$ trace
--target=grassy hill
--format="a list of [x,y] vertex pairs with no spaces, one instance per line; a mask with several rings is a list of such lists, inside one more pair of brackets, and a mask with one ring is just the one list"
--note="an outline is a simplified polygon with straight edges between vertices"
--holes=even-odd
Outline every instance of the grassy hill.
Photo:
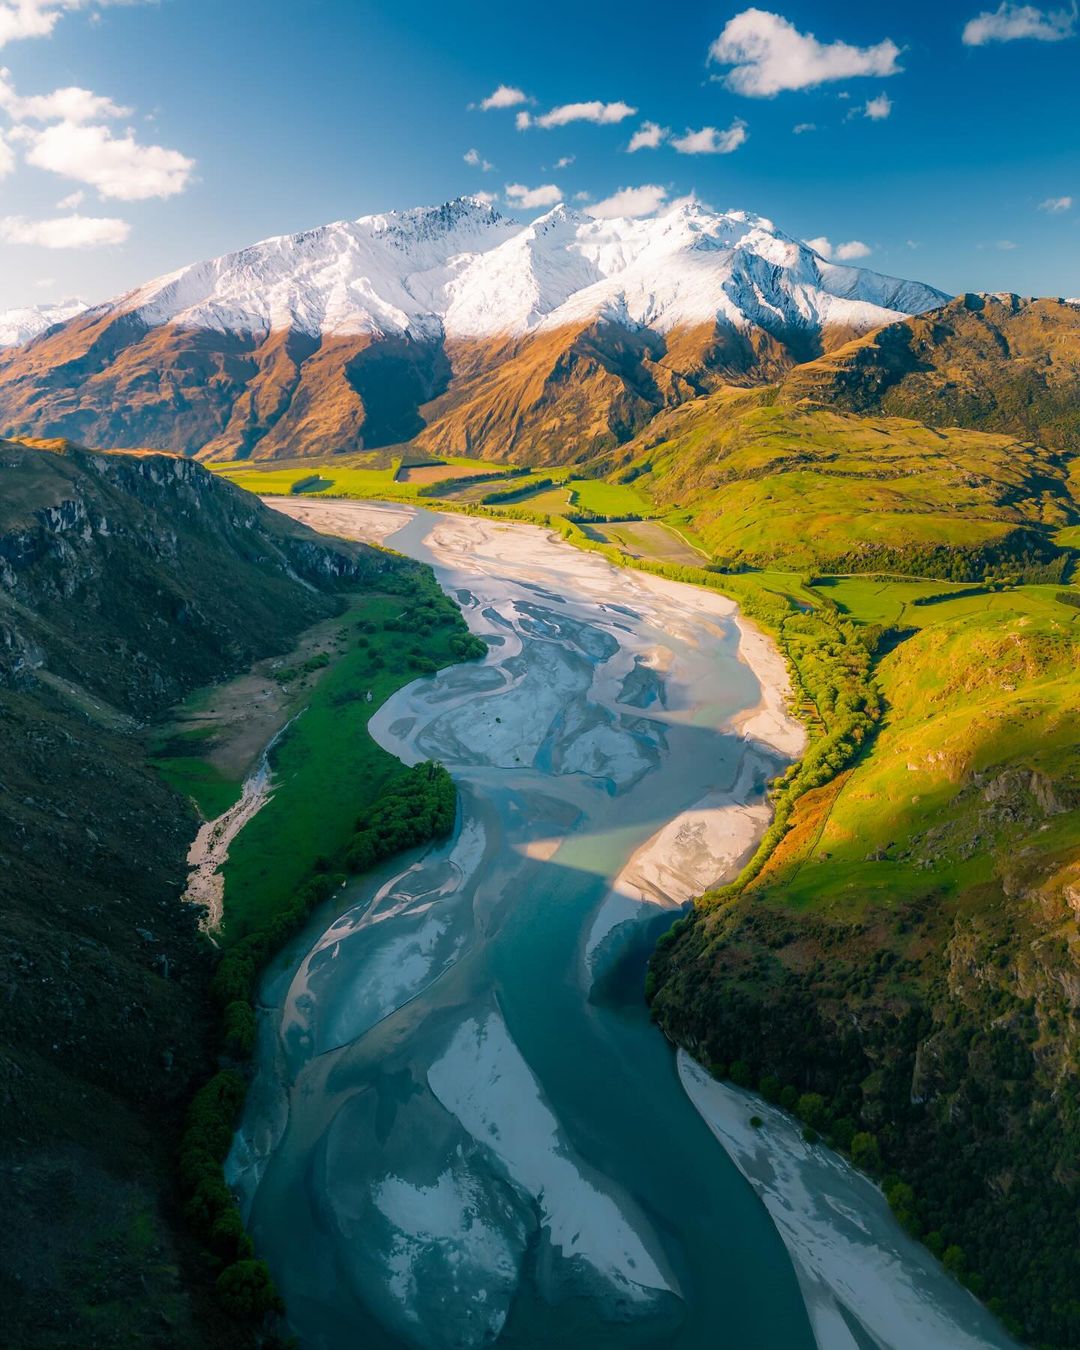
[[727,390],[663,415],[611,462],[611,471],[651,497],[658,513],[683,512],[698,540],[722,563],[757,567],[780,566],[838,572],[884,570],[939,576],[974,577],[993,569],[1015,570],[1025,554],[1047,563],[1057,554],[1053,533],[1079,519],[1066,456],[1008,436],[955,429],[939,430],[905,418],[859,416],[811,406],[777,402],[776,390]]

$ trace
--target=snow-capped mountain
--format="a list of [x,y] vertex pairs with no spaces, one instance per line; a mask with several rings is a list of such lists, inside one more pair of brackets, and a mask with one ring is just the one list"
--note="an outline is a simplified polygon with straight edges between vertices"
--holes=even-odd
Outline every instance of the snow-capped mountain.
[[81,315],[0,362],[0,430],[70,436],[106,446],[155,445],[214,456],[326,454],[419,439],[432,450],[553,459],[578,457],[631,436],[657,410],[726,382],[756,383],[884,324],[936,306],[947,297],[928,286],[833,263],[759,216],[684,205],[650,219],[594,219],[560,205],[528,224],[506,218],[476,198],[461,198],[441,206],[365,217],[276,238],[181,269]]
[[0,310],[0,348],[17,346],[29,341],[50,327],[83,313],[88,307],[83,301],[71,299],[59,303]]
[[830,323],[867,328],[938,305],[946,296],[926,286],[828,262],[809,247],[781,233],[768,220],[741,212],[715,213],[693,203],[649,219],[594,219],[560,205],[526,226],[510,220],[476,199],[462,198],[440,207],[368,216],[266,241],[157,279],[108,306],[133,312],[150,327],[166,323],[244,333],[263,333],[286,328],[308,334],[468,338],[506,333],[516,336],[596,317],[663,332],[680,325],[708,322],[757,323],[764,319],[819,327]]

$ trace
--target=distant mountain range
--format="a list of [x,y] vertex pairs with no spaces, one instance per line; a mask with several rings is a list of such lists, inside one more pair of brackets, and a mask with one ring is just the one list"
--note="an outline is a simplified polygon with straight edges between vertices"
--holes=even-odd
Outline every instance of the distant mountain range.
[[54,325],[64,322],[84,312],[89,307],[80,300],[71,299],[52,304],[15,308],[0,312],[0,348],[14,347],[24,344]]
[[269,240],[162,277],[112,302],[82,312],[0,356],[0,427],[11,434],[58,435],[113,448],[152,445],[213,458],[270,458],[375,448],[417,438],[431,449],[552,461],[576,458],[626,441],[657,412],[725,383],[760,383],[893,321],[938,306],[948,297],[928,286],[830,262],[762,217],[685,205],[655,218],[599,220],[559,206],[527,225],[507,219],[477,199],[461,198],[442,206],[367,217]]

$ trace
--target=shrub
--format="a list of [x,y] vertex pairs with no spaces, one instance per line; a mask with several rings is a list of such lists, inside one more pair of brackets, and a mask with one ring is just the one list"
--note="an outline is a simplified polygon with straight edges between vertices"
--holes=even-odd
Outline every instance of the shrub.
[[223,1042],[226,1052],[238,1058],[245,1059],[249,1058],[254,1048],[256,1033],[256,1017],[252,1006],[248,1001],[235,1000],[226,1006],[223,1016]]
[[235,1315],[256,1318],[281,1309],[282,1305],[266,1263],[256,1259],[244,1259],[235,1262],[224,1269],[218,1277],[216,1284],[217,1294],[224,1307]]
[[824,1098],[819,1093],[807,1093],[799,1096],[796,1108],[796,1113],[801,1120],[812,1129],[820,1131],[828,1124],[829,1112]]
[[758,1090],[763,1098],[773,1104],[780,1104],[782,1088],[779,1079],[772,1075],[766,1075],[759,1081]]
[[850,1144],[851,1158],[854,1165],[870,1173],[875,1173],[880,1170],[881,1160],[878,1142],[874,1134],[863,1131],[854,1133]]

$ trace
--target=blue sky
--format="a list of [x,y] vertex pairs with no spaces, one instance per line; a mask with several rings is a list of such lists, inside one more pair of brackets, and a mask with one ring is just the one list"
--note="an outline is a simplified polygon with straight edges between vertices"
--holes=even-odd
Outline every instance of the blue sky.
[[[977,289],[1080,296],[1080,23],[1069,0],[1037,5],[967,2],[719,4],[550,0],[531,6],[354,0],[0,0],[0,308],[78,295],[96,301],[197,258],[331,220],[486,191],[514,215],[533,216],[558,195],[585,210],[646,209],[692,192],[712,206],[758,211],[787,231],[886,272],[916,277],[955,292]],[[483,110],[479,105],[503,85],[529,100]],[[647,123],[642,140],[659,142],[629,153],[627,146]]]

